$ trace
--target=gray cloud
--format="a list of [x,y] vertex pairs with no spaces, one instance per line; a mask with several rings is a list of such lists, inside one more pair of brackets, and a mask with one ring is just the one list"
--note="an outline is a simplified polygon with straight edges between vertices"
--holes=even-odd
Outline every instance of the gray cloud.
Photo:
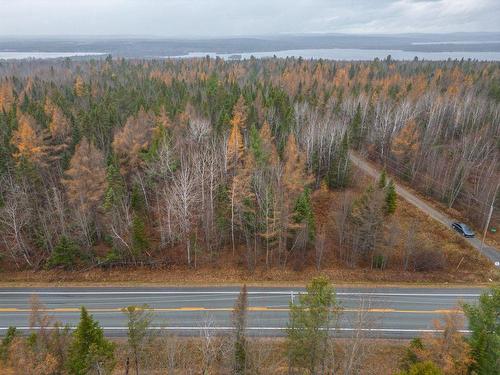
[[152,35],[176,37],[187,36],[221,36],[252,35],[284,33],[334,32],[369,33],[492,31],[500,31],[500,1],[496,0],[210,0],[0,0],[0,35],[111,35],[115,34],[134,35]]

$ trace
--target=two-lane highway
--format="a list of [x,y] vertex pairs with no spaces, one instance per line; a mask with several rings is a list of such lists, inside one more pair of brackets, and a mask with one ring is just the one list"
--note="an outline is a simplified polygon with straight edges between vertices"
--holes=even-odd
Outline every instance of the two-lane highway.
[[[239,292],[239,288],[209,288],[20,288],[0,289],[0,336],[10,326],[16,326],[23,330],[29,330],[30,300],[32,295],[37,295],[45,307],[45,312],[56,320],[73,327],[78,323],[80,306],[85,306],[99,322],[109,336],[125,335],[127,322],[121,308],[131,305],[148,305],[154,313],[153,328],[177,332],[183,334],[198,334],[203,330],[227,331],[231,329],[232,308]],[[342,308],[341,318],[336,326],[336,334],[347,336],[360,327],[367,336],[375,337],[407,338],[434,331],[434,321],[447,313],[456,312],[461,302],[476,302],[481,292],[479,288],[458,289],[454,288],[337,288],[337,296]],[[251,334],[273,336],[282,335],[288,319],[290,301],[295,301],[303,289],[279,288],[249,288],[248,330]]]

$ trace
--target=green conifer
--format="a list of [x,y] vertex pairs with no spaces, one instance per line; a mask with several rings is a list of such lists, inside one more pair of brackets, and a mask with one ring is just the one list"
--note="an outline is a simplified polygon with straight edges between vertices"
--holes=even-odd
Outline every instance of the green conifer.
[[68,373],[72,375],[85,375],[100,368],[100,374],[104,370],[111,371],[114,366],[114,351],[115,345],[104,338],[103,331],[98,324],[83,306],[81,312],[80,321],[76,329],[73,334],[73,339],[69,349],[67,364]]

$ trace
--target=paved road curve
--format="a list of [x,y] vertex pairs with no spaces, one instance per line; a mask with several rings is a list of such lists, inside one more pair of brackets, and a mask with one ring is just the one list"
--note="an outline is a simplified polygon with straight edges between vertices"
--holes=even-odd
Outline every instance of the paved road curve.
[[[148,304],[155,313],[153,326],[166,331],[173,331],[183,334],[197,335],[205,328],[217,331],[226,331],[230,329],[232,308],[239,290],[237,288],[54,288],[22,289],[0,289],[0,336],[11,325],[27,331],[29,325],[30,297],[36,294],[46,307],[46,312],[62,323],[75,327],[79,318],[79,307],[85,305],[104,328],[107,335],[118,336],[126,334],[126,319],[120,309],[126,306]],[[338,288],[337,294],[343,309],[336,334],[347,336],[353,333],[361,316],[363,333],[370,337],[410,338],[434,330],[433,321],[442,317],[445,313],[455,311],[460,302],[475,302],[482,290],[477,288],[462,289],[416,288]],[[287,325],[289,302],[296,299],[302,289],[276,288],[249,288],[249,314],[248,325],[250,334],[275,336],[284,334],[283,329]]]
[[[396,183],[396,190],[397,194],[416,207],[434,219],[446,226],[448,229],[453,231],[451,224],[456,220],[439,211],[432,207],[407,189]],[[500,261],[500,252],[494,247],[486,245],[485,244],[481,250],[481,240],[478,238],[464,238],[468,243],[485,256],[490,259],[493,263],[498,265]],[[367,162],[358,156],[350,152],[350,158],[354,165],[355,165],[371,177],[378,178],[380,174],[380,172]]]

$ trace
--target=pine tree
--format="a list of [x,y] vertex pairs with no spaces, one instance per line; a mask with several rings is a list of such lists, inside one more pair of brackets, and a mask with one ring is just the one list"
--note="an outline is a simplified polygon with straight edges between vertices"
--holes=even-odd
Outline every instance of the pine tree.
[[381,173],[379,177],[378,186],[379,189],[385,189],[387,186],[387,174],[385,168],[384,168]]
[[132,221],[132,246],[133,250],[136,255],[140,255],[149,248],[149,243],[146,231],[144,222],[140,215],[134,214]]
[[385,208],[386,214],[391,215],[396,211],[397,203],[397,197],[395,185],[392,179],[390,179],[388,184],[385,190]]
[[361,124],[362,126],[362,117],[360,104],[358,104],[355,114],[355,115],[350,124],[349,129],[350,144],[352,145],[355,150],[359,149],[361,145],[362,131]]
[[103,207],[107,210],[109,210],[117,205],[125,193],[125,184],[121,175],[118,168],[117,164],[114,159],[107,167],[106,176],[107,186],[106,191],[104,195],[104,200]]
[[486,375],[493,375],[497,374],[500,367],[500,323],[499,319],[500,309],[500,287],[497,286],[482,294],[477,305],[465,304],[463,309],[469,323],[469,328],[472,332],[468,340],[471,348],[474,361],[470,367],[471,373]]
[[306,293],[298,295],[298,303],[290,303],[289,321],[287,329],[287,333],[286,348],[291,370],[299,369],[306,370],[308,374],[317,374],[319,369],[323,369],[321,373],[330,373],[323,370],[327,369],[326,362],[330,354],[329,349],[329,330],[332,329],[336,320],[340,309],[339,305],[336,299],[335,291],[326,278],[315,278],[306,286]]
[[246,285],[243,285],[234,307],[233,316],[233,326],[235,330],[234,347],[234,361],[232,374],[239,375],[247,374],[248,369],[247,348],[246,333],[245,335],[247,314],[248,298]]
[[104,338],[103,331],[98,324],[83,306],[81,309],[80,321],[76,329],[73,334],[73,339],[69,349],[67,364],[68,373],[72,375],[87,375],[91,370],[102,374],[104,370],[111,371],[115,365],[114,360],[114,353],[115,345]]
[[78,257],[80,250],[78,245],[65,236],[62,236],[56,246],[53,250],[51,256],[47,262],[47,267],[50,268],[61,267],[65,269],[70,269],[74,267]]
[[293,213],[293,222],[298,225],[299,228],[305,228],[307,231],[308,239],[311,243],[314,239],[315,235],[315,225],[314,214],[310,195],[310,191],[307,187],[302,194],[297,199]]

